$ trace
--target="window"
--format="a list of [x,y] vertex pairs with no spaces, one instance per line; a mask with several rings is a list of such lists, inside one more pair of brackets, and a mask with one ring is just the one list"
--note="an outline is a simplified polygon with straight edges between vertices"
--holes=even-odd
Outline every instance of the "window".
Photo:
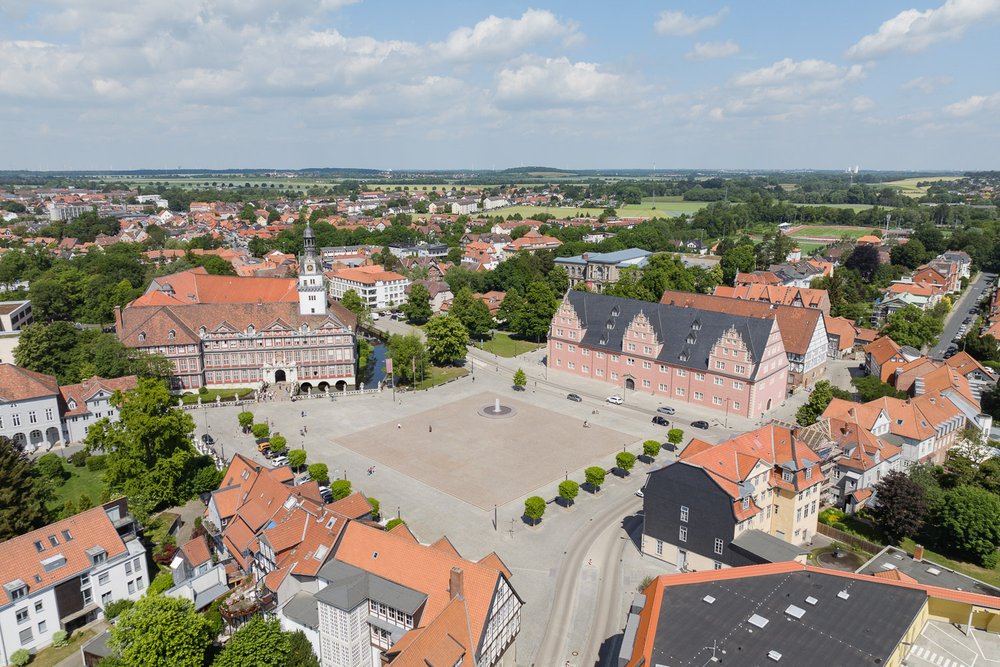
[[722,569],[722,565],[721,562],[717,561],[714,561],[714,569],[716,570],[720,570]]
[[58,538],[54,535],[50,535],[48,538],[50,543],[53,547],[58,546],[59,544]]
[[680,520],[685,523],[689,521],[689,506],[680,506]]
[[134,594],[135,592],[135,583],[133,580],[129,580],[127,585],[128,587],[128,593],[130,594]]
[[738,410],[742,407],[741,406],[740,402],[733,402],[733,406],[734,410]]
[[93,602],[93,594],[91,588],[86,588],[81,591],[83,599],[84,604],[87,605]]
[[695,376],[695,380],[698,381],[704,381],[705,379],[705,374],[703,373],[696,373]]
[[676,387],[675,391],[678,396],[685,396],[686,392],[685,388],[680,387]]
[[724,370],[725,368],[725,362],[720,360],[716,360],[715,364],[715,368],[717,369]]
[[33,638],[31,627],[24,629],[20,631],[19,636],[19,640],[22,646],[31,643]]
[[125,564],[125,572],[128,576],[132,574],[132,565],[131,561],[127,561]]
[[109,590],[101,595],[101,607],[105,607],[112,602],[112,594]]
[[695,392],[694,393],[694,399],[697,400],[703,400],[704,396],[703,392],[697,391]]
[[47,622],[43,619],[38,625],[38,631],[40,636],[45,634],[45,633],[47,629]]
[[720,377],[715,377],[714,380],[714,384],[717,386],[723,386],[724,384],[724,379]]
[[686,542],[687,540],[688,531],[686,526],[681,526],[679,529],[679,541]]
[[751,500],[749,496],[745,497],[744,497],[742,502],[742,506],[744,510],[749,509],[750,505],[750,500]]
[[51,408],[46,408],[45,411],[45,419],[50,422],[53,418],[53,412]]
[[723,401],[723,399],[722,398],[717,396],[713,396],[713,404],[718,405],[722,405]]
[[714,543],[714,553],[720,555],[723,553],[724,543],[723,539],[719,538],[715,538]]
[[675,374],[679,377],[686,377],[688,372],[684,369],[677,369]]
[[741,374],[745,373],[747,371],[746,370],[745,366],[741,365],[736,365],[735,368],[735,372]]
[[812,473],[813,467],[811,466],[805,469],[805,479],[809,480],[812,476]]
[[168,340],[173,340],[176,338],[176,334],[175,330],[169,330],[167,336]]
[[146,335],[144,332],[140,332],[137,337],[139,342],[144,342],[146,339]]
[[783,481],[788,482],[792,482],[793,476],[791,472],[786,470],[785,469],[782,473],[782,477]]
[[29,612],[27,607],[21,609],[16,611],[16,619],[18,624],[24,623],[28,620],[29,616]]
[[99,575],[98,580],[98,584],[103,586],[109,584],[110,577],[108,572],[104,572]]
[[12,417],[13,425],[16,426],[20,426],[20,415],[19,413],[15,413]]
[[797,521],[801,520],[802,516],[802,508],[798,508],[796,512],[796,521]]
[[656,540],[656,554],[660,556],[662,556],[663,552],[663,542],[660,540]]
[[737,390],[742,390],[744,385],[743,386],[743,382],[738,381],[734,381],[733,384],[733,388]]
[[15,601],[20,599],[26,596],[27,592],[27,586],[22,586],[22,587],[15,589],[10,592],[11,601]]
[[36,601],[34,605],[34,609],[36,613],[41,613],[43,610],[43,602],[41,601]]
[[812,501],[811,508],[811,513],[815,514],[817,510],[817,501]]

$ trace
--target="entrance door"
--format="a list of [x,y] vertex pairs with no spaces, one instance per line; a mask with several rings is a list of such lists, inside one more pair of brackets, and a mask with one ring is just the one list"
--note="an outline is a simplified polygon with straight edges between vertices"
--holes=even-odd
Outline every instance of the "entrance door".
[[280,369],[275,371],[275,383],[286,382],[286,374],[284,370]]
[[631,378],[626,378],[625,381],[625,385],[624,385],[626,390],[635,390],[635,381]]
[[679,570],[684,571],[686,570],[687,562],[687,556],[688,552],[683,549],[678,549],[678,561],[677,566]]

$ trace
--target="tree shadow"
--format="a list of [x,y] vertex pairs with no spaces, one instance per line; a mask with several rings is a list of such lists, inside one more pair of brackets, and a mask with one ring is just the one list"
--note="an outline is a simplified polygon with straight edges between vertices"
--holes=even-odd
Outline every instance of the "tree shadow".
[[593,485],[587,482],[580,485],[580,489],[585,491],[593,495],[597,494],[600,490],[600,486]]
[[522,514],[521,519],[524,524],[531,527],[534,527],[538,525],[542,522],[542,519],[535,520],[529,517],[525,514]]
[[613,467],[611,473],[615,476],[624,479],[630,476],[630,471],[617,467]]

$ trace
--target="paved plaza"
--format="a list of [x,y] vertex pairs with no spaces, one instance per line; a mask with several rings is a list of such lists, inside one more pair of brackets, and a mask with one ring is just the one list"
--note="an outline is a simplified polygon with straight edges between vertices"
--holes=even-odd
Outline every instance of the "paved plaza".
[[[459,400],[333,439],[337,443],[456,498],[483,509],[491,509],[528,494],[596,460],[607,459],[626,444],[632,446],[637,438],[622,432],[595,425],[584,428],[583,421],[515,399],[490,392],[482,392]],[[512,416],[498,419],[483,416],[478,413],[485,406],[493,406],[496,397],[516,411]]]

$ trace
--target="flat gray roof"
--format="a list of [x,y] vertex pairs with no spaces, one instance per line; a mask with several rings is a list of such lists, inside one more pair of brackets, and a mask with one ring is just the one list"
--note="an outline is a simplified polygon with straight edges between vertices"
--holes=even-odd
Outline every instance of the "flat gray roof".
[[733,546],[768,563],[791,561],[808,552],[805,550],[760,530],[754,529],[745,531],[732,541]]
[[350,611],[367,599],[374,600],[413,616],[428,597],[423,593],[414,590],[334,559],[326,563],[319,571],[319,576],[329,584],[314,595],[316,599],[345,611]]
[[856,573],[870,575],[895,569],[920,583],[954,590],[1000,597],[1000,589],[981,581],[949,569],[942,565],[926,560],[917,561],[904,551],[892,546],[886,548],[858,569]]
[[288,601],[282,609],[284,616],[298,624],[314,630],[318,629],[319,622],[318,605],[316,599],[313,594],[303,592],[299,592]]

